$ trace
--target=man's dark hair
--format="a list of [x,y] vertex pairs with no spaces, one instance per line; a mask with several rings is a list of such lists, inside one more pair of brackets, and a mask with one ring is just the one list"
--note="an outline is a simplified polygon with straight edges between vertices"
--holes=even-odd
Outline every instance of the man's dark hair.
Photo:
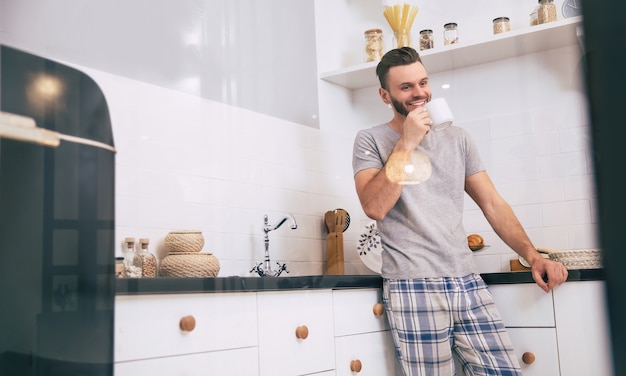
[[403,48],[393,49],[387,52],[381,59],[377,66],[376,71],[381,87],[388,90],[386,79],[390,68],[403,65],[409,65],[418,62],[422,63],[419,53],[414,49],[410,47],[401,47]]

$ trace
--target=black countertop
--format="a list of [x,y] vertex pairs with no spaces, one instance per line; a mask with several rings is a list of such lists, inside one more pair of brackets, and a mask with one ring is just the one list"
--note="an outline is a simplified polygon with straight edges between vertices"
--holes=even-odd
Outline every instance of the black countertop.
[[[338,276],[322,275],[320,276],[283,277],[274,278],[270,277],[240,277],[236,276],[212,278],[168,278],[116,279],[116,295],[195,293],[217,293],[240,292],[273,291],[307,289],[340,289],[363,288],[381,288],[383,279],[378,275],[344,275]],[[518,272],[486,273],[480,275],[488,285],[502,284],[534,283],[530,272],[526,271]],[[598,280],[604,280],[604,269],[582,269],[580,270],[569,270],[568,282]]]

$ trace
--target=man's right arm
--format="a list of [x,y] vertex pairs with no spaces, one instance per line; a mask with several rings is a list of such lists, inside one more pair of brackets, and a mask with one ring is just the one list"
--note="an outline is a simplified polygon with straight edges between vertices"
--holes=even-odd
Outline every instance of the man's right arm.
[[403,167],[410,159],[412,151],[408,152],[398,150],[394,150],[382,170],[375,168],[371,168],[359,171],[355,176],[355,184],[357,193],[362,207],[366,215],[370,218],[376,220],[382,220],[395,205],[399,198],[403,188],[403,186],[397,182],[403,179]]

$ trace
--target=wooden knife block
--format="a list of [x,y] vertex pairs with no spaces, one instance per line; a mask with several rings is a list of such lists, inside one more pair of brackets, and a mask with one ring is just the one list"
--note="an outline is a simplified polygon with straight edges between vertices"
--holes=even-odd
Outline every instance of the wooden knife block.
[[326,274],[333,275],[343,275],[345,272],[344,265],[343,232],[332,232],[327,235],[327,252],[326,263],[327,269]]

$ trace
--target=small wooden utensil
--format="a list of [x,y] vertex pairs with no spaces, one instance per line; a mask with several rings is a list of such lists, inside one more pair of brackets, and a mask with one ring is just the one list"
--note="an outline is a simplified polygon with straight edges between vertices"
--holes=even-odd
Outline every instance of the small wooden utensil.
[[[326,214],[325,219],[327,218],[327,226],[329,229],[329,233],[327,239],[327,274],[334,275],[342,275],[345,273],[344,264],[343,237],[343,232],[345,229],[347,211],[340,209],[338,209],[330,212],[334,214]],[[334,216],[334,223],[330,222]]]

